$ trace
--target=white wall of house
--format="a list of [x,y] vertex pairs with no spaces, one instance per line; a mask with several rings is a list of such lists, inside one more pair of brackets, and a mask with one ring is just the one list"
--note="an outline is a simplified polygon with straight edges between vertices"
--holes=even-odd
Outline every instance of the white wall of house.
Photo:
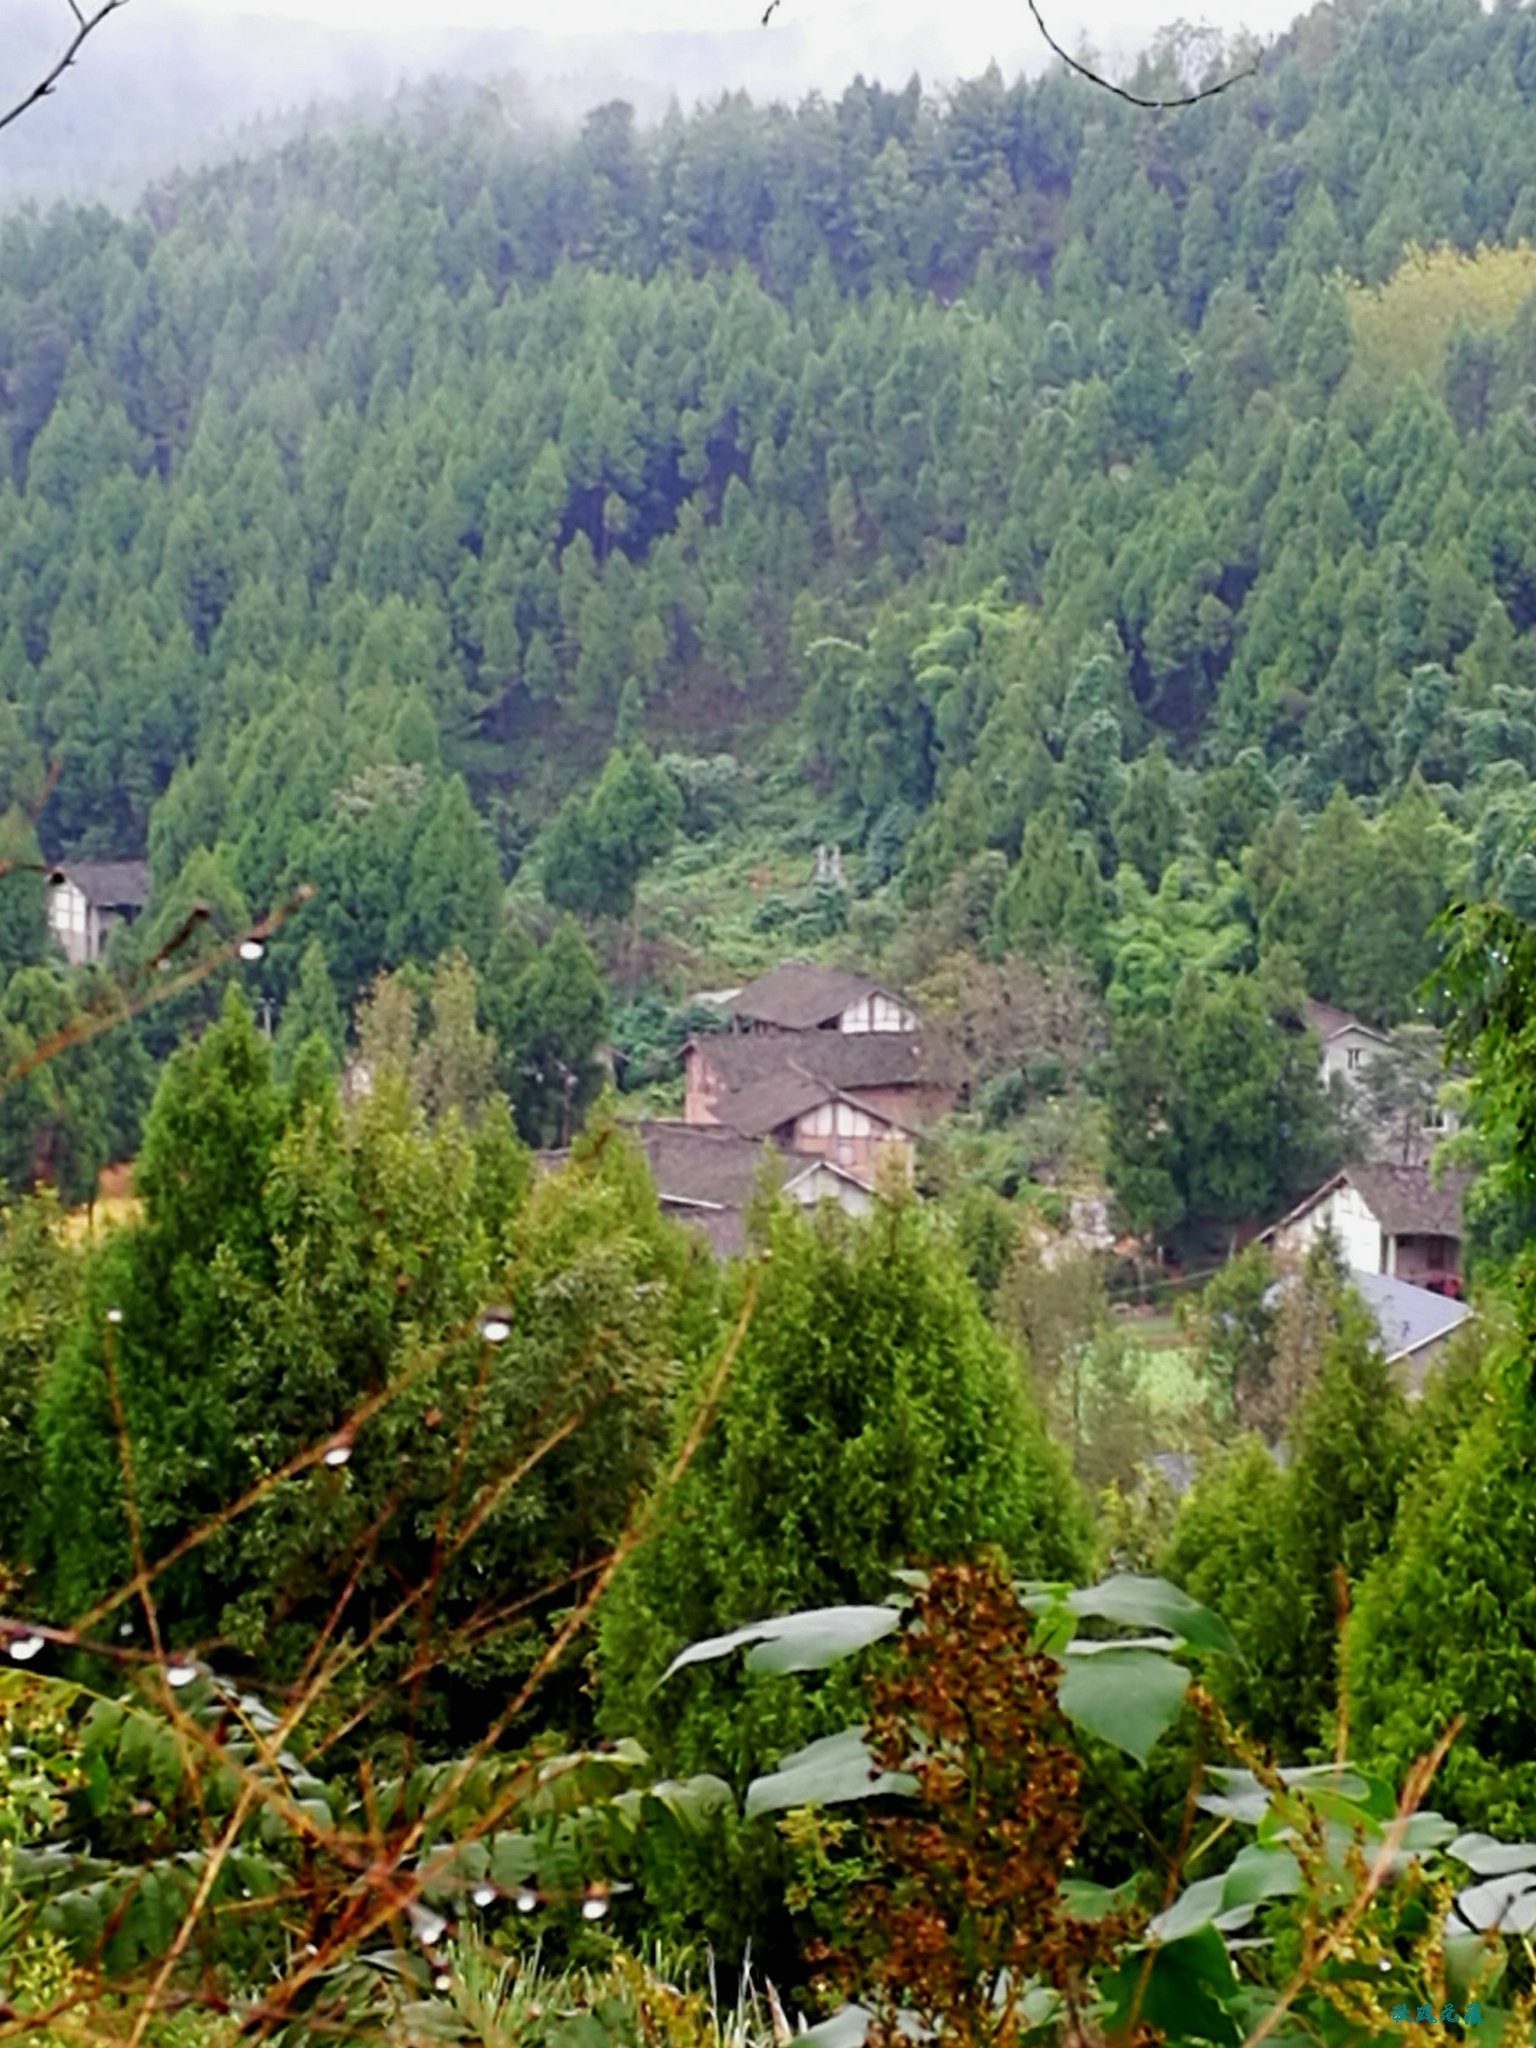
[[50,927],[71,963],[78,965],[98,957],[101,943],[101,922],[99,914],[76,884],[66,879],[52,885],[49,890],[48,913]]
[[1298,1253],[1306,1251],[1326,1227],[1331,1227],[1341,1246],[1346,1264],[1351,1268],[1370,1273],[1390,1271],[1389,1255],[1392,1241],[1384,1235],[1378,1219],[1355,1188],[1346,1181],[1276,1236],[1281,1249]]
[[1363,1079],[1366,1070],[1385,1048],[1382,1038],[1362,1027],[1349,1026],[1324,1042],[1322,1048],[1322,1077],[1325,1085],[1337,1073],[1350,1083]]
[[786,1149],[792,1152],[829,1158],[864,1181],[875,1181],[882,1170],[882,1161],[893,1155],[910,1164],[911,1140],[902,1130],[852,1103],[831,1098],[802,1113],[794,1122]]
[[851,1181],[844,1175],[833,1172],[820,1160],[785,1182],[784,1192],[802,1207],[813,1208],[823,1200],[833,1200],[846,1214],[863,1217],[873,1208],[873,1197],[867,1190]]
[[888,1127],[855,1105],[841,1100],[831,1099],[804,1113],[795,1123],[796,1149],[802,1149],[800,1140],[819,1140],[814,1149],[822,1152],[831,1148],[823,1141],[870,1139],[884,1135]]
[[913,1013],[891,996],[879,991],[875,991],[849,1006],[838,1018],[839,1031],[849,1034],[911,1032],[917,1029],[917,1020]]

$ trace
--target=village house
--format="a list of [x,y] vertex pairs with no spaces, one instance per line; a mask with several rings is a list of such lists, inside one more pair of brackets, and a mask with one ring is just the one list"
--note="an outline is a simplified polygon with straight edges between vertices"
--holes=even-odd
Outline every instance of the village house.
[[1365,1159],[1420,1165],[1428,1162],[1438,1142],[1456,1129],[1456,1117],[1442,1100],[1441,1043],[1437,1033],[1422,1024],[1393,1037],[1346,1011],[1308,998],[1304,1006],[1305,1021],[1317,1033],[1320,1049],[1320,1079],[1325,1089],[1340,1089],[1353,1153]]
[[[912,1133],[954,1105],[957,1090],[946,1076],[935,1072],[918,1035],[905,1033],[851,1035],[814,1030],[746,1035],[728,1032],[696,1036],[684,1049],[685,1087],[684,1120],[692,1124],[722,1124],[755,1136],[776,1134],[784,1125],[813,1117],[804,1135],[819,1137],[814,1145],[789,1144],[788,1149],[826,1151],[827,1117],[816,1114],[837,1099],[852,1103],[881,1126]],[[844,1136],[852,1132],[852,1120],[843,1118]]]
[[1356,1271],[1351,1276],[1352,1283],[1374,1318],[1384,1360],[1394,1370],[1405,1392],[1415,1397],[1421,1392],[1428,1371],[1455,1330],[1473,1314],[1470,1306],[1458,1299],[1385,1274]]
[[1321,1078],[1326,1088],[1336,1075],[1352,1085],[1363,1079],[1367,1069],[1389,1046],[1388,1036],[1348,1012],[1308,997],[1303,1006],[1306,1023],[1317,1033],[1321,1051]]
[[1345,1167],[1262,1236],[1281,1254],[1303,1255],[1324,1229],[1331,1229],[1354,1273],[1385,1275],[1451,1296],[1460,1294],[1461,1200],[1470,1175],[1448,1171],[1436,1183],[1424,1165],[1358,1164]]
[[724,1030],[696,1035],[684,1049],[685,1085],[683,1119],[646,1121],[638,1130],[664,1210],[700,1224],[719,1253],[741,1248],[744,1211],[765,1181],[805,1207],[829,1199],[849,1213],[866,1213],[878,1184],[912,1173],[917,1131],[956,1102],[958,1085],[924,1047],[916,1014],[901,997],[872,978],[788,962],[753,983],[710,997],[726,1018]]
[[869,1213],[873,1199],[869,1186],[830,1159],[798,1159],[768,1143],[753,1140],[720,1127],[694,1126],[670,1118],[641,1122],[636,1132],[646,1156],[663,1212],[703,1230],[717,1256],[728,1257],[742,1251],[746,1237],[745,1216],[755,1196],[774,1187],[788,1199],[808,1209],[827,1199],[854,1216]]
[[722,999],[721,1005],[737,1030],[756,1032],[834,1031],[853,1036],[917,1032],[918,1018],[902,999],[872,978],[798,962],[787,962]]
[[132,922],[147,901],[148,865],[142,861],[76,862],[52,869],[48,875],[48,924],[72,966],[99,960],[111,929],[118,923]]

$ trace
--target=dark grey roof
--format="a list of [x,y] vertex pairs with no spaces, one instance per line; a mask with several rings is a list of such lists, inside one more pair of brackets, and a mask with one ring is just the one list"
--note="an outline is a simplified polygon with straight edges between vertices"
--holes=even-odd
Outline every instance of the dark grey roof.
[[66,879],[77,887],[90,903],[103,909],[140,909],[147,900],[148,869],[145,861],[105,861],[61,864],[50,872],[49,881],[56,884]]
[[738,1089],[729,1090],[716,1101],[715,1112],[723,1124],[751,1139],[763,1138],[838,1093],[827,1083],[790,1067],[781,1067]]
[[834,1020],[853,1004],[874,992],[890,993],[874,978],[797,962],[786,962],[743,987],[723,1006],[728,1013],[745,1021],[762,1023],[784,1030],[815,1029]]
[[1369,1165],[1348,1165],[1343,1173],[1389,1236],[1438,1236],[1460,1240],[1462,1233],[1461,1197],[1472,1176],[1466,1171],[1444,1173],[1436,1184],[1427,1167],[1393,1164]]
[[713,1034],[695,1042],[726,1091],[736,1092],[787,1070],[812,1075],[832,1089],[849,1090],[933,1083],[946,1086],[948,1077],[940,1072],[918,1033],[848,1033],[812,1030],[758,1034]]
[[637,1132],[659,1194],[665,1199],[701,1205],[741,1206],[750,1200],[764,1174],[781,1181],[787,1166],[782,1154],[733,1130],[708,1126],[695,1126],[668,1119],[642,1121]]
[[1308,996],[1303,1003],[1305,1022],[1316,1030],[1324,1043],[1348,1030],[1357,1030],[1385,1044],[1387,1040],[1386,1035],[1353,1014]]
[[702,1229],[716,1255],[725,1259],[741,1251],[745,1241],[744,1212],[763,1181],[782,1182],[792,1163],[770,1146],[749,1139],[732,1130],[659,1119],[642,1122],[637,1130],[663,1210],[680,1222]]
[[1372,1313],[1379,1332],[1382,1349],[1389,1363],[1411,1355],[1444,1339],[1473,1313],[1465,1303],[1388,1275],[1357,1270],[1351,1273],[1351,1282]]

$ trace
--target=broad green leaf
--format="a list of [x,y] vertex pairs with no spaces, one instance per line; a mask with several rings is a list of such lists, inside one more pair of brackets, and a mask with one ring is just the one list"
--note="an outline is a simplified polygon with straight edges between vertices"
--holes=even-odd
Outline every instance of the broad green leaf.
[[1257,1902],[1270,1897],[1294,1894],[1301,1885],[1300,1869],[1296,1857],[1288,1850],[1251,1844],[1242,1849],[1223,1877],[1223,1909]]
[[1148,1938],[1156,1942],[1176,1941],[1202,1927],[1212,1925],[1223,1909],[1224,1877],[1214,1876],[1193,1883],[1163,1912],[1154,1917],[1148,1927]]
[[798,2037],[806,2048],[862,2048],[872,2016],[866,2008],[850,2003]]
[[[1420,1811],[1410,1816],[1400,1838],[1400,1847],[1407,1854],[1421,1855],[1426,1852],[1445,1847],[1457,1833],[1455,1826],[1438,1813]],[[1388,1830],[1383,1825],[1375,1831],[1384,1836]]]
[[1057,1695],[1063,1713],[1081,1729],[1110,1742],[1144,1764],[1156,1742],[1175,1720],[1188,1683],[1188,1672],[1164,1654],[1139,1647],[1115,1647],[1084,1656],[1068,1650]]
[[715,1660],[749,1646],[758,1646],[746,1660],[749,1670],[776,1673],[820,1669],[863,1648],[894,1630],[901,1620],[900,1610],[890,1607],[842,1606],[803,1612],[748,1625],[692,1645],[678,1654],[663,1674],[661,1684],[689,1665]]
[[514,1832],[504,1832],[492,1836],[489,1873],[491,1881],[502,1891],[510,1892],[527,1883],[534,1877],[537,1867],[536,1847],[532,1836]]
[[1120,1886],[1112,1888],[1086,1879],[1066,1878],[1060,1883],[1059,1892],[1066,1911],[1071,1918],[1096,1923],[1129,1903],[1134,1891],[1135,1879],[1129,1880]]
[[401,2009],[401,2019],[408,2039],[413,2042],[457,2042],[474,2041],[477,2032],[445,2000],[407,2002]]
[[[866,2039],[872,2016],[868,2009],[851,2003],[796,2038],[797,2048],[861,2048]],[[898,2031],[908,2038],[917,2041],[932,2039],[931,2032],[910,2014],[898,2013],[895,2020]]]
[[1144,1954],[1133,1952],[1099,1981],[1109,2009],[1103,2015],[1107,2032],[1127,2028],[1133,2007],[1141,2020],[1161,2031],[1170,2042],[1237,2044],[1244,2034],[1229,2010],[1242,1993],[1221,1935],[1210,1925],[1154,1948],[1149,1965]]
[[1496,1990],[1505,1973],[1506,1957],[1500,1945],[1490,1946],[1483,1934],[1470,1930],[1449,1914],[1444,1923],[1444,1951],[1447,1992],[1459,2007],[1475,1996],[1481,1998]]
[[1447,1854],[1468,1866],[1478,1877],[1496,1877],[1536,1867],[1536,1843],[1502,1843],[1483,1833],[1469,1832],[1456,1835],[1448,1844]]
[[909,1794],[916,1789],[916,1779],[907,1772],[879,1772],[873,1765],[862,1729],[851,1728],[812,1744],[782,1760],[777,1771],[754,1781],[748,1788],[745,1803],[745,1817],[812,1804],[828,1804],[892,1794]]
[[1161,1578],[1120,1573],[1093,1587],[1070,1592],[1067,1603],[1078,1617],[1096,1617],[1129,1626],[1160,1628],[1194,1647],[1241,1659],[1238,1647],[1226,1625],[1216,1614]]

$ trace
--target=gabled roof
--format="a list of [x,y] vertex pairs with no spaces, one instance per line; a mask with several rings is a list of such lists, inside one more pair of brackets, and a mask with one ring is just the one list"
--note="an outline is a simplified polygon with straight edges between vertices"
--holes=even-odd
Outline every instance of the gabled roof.
[[1462,1235],[1461,1199],[1471,1178],[1470,1172],[1453,1170],[1443,1173],[1436,1184],[1425,1165],[1363,1164],[1343,1167],[1260,1236],[1265,1242],[1311,1212],[1344,1184],[1352,1186],[1385,1232],[1392,1236],[1439,1236],[1459,1240]]
[[1473,1313],[1466,1303],[1388,1275],[1357,1270],[1350,1274],[1351,1283],[1372,1313],[1379,1332],[1382,1350],[1389,1364],[1407,1358],[1444,1339]]
[[1387,1035],[1351,1013],[1307,996],[1302,1006],[1306,1023],[1316,1030],[1321,1041],[1326,1045],[1330,1040],[1351,1031],[1357,1032],[1384,1044],[1389,1043]]
[[950,1077],[937,1072],[919,1034],[906,1032],[848,1033],[812,1030],[792,1033],[713,1034],[691,1042],[728,1092],[743,1089],[789,1068],[842,1090],[930,1084],[947,1085]]
[[704,1209],[742,1206],[751,1199],[763,1174],[782,1180],[787,1164],[782,1154],[737,1132],[716,1126],[695,1126],[667,1118],[642,1121],[637,1133],[661,1199]]
[[871,1185],[847,1168],[829,1157],[818,1156],[807,1159],[798,1172],[792,1174],[783,1182],[784,1193],[793,1195],[809,1181],[816,1178],[832,1178],[864,1194],[876,1192]]
[[743,1088],[729,1093],[716,1104],[716,1113],[731,1130],[753,1139],[763,1138],[826,1102],[847,1102],[887,1129],[906,1131],[906,1127],[890,1111],[851,1091],[840,1089],[791,1063]]
[[68,881],[80,890],[89,903],[103,909],[140,909],[148,898],[148,867],[145,861],[106,861],[62,864],[50,870],[48,880],[53,886]]
[[799,962],[786,962],[746,985],[722,1005],[729,1014],[745,1021],[763,1023],[782,1030],[810,1030],[832,1022],[852,1005],[876,992],[901,1000],[874,978]]
[[753,1139],[764,1137],[836,1095],[836,1091],[811,1075],[783,1066],[738,1089],[732,1090],[715,1103],[715,1114],[733,1130]]
[[1466,1171],[1444,1173],[1436,1185],[1425,1165],[1347,1165],[1344,1174],[1388,1235],[1437,1236],[1460,1239],[1462,1232],[1462,1196],[1472,1176]]

